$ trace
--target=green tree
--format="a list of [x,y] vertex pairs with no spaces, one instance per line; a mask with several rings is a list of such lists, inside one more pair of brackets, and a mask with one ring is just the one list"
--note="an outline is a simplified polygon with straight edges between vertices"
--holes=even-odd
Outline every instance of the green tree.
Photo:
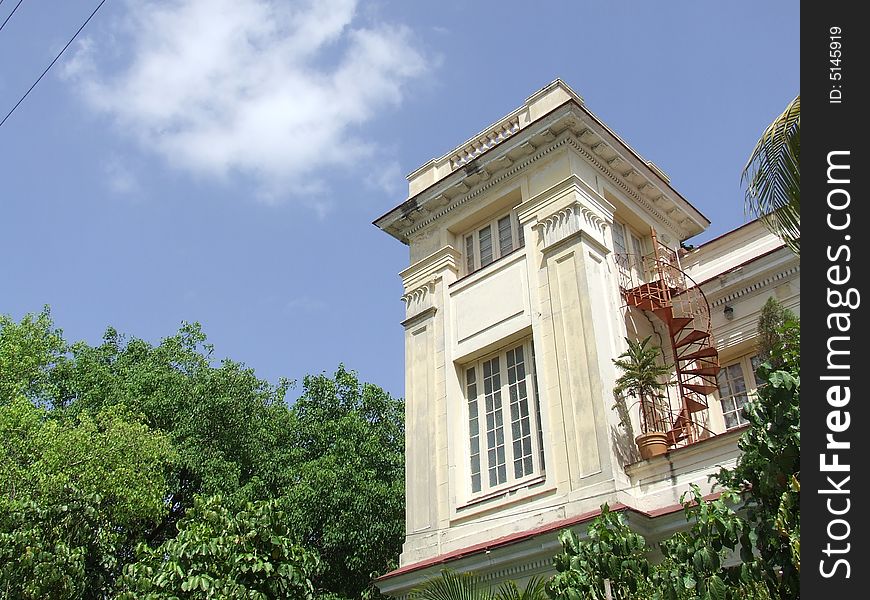
[[6,315],[0,315],[0,405],[8,404],[19,396],[24,396],[32,400],[39,400],[51,397],[53,393],[49,375],[57,365],[63,362],[67,346],[61,331],[53,327],[49,308],[45,307],[38,315],[27,314],[20,322],[16,322]]
[[0,409],[0,582],[0,598],[102,598],[107,593],[138,540],[166,515],[166,474],[174,456],[167,437],[152,431],[117,406],[92,416],[84,413],[75,418],[60,418],[20,396]]
[[164,519],[148,536],[149,542],[158,543],[175,535],[175,525],[192,505],[196,494],[220,494],[235,502],[278,496],[282,490],[277,487],[278,473],[287,466],[281,459],[280,439],[290,425],[289,414],[284,397],[289,382],[281,381],[276,387],[258,378],[252,370],[228,359],[215,364],[212,349],[198,324],[185,324],[175,335],[165,338],[157,346],[136,338],[127,339],[113,329],[108,329],[101,344],[94,347],[82,342],[71,344],[69,358],[49,375],[56,395],[49,402],[74,415],[95,413],[120,404],[141,415],[148,427],[167,434],[175,451],[168,496],[170,509]]
[[745,196],[747,213],[762,219],[768,229],[781,238],[796,254],[800,253],[800,97],[799,94],[766,129],[757,143],[742,173],[742,181],[748,182]]
[[[79,562],[71,589],[99,589],[133,559],[138,542],[152,549],[179,536],[179,524],[199,499],[219,494],[230,516],[244,510],[248,502],[274,501],[285,513],[288,525],[304,548],[323,557],[323,567],[311,576],[318,596],[355,598],[375,594],[370,578],[394,567],[404,536],[404,405],[376,386],[359,382],[356,374],[341,367],[333,377],[321,375],[304,378],[301,398],[291,407],[284,400],[291,383],[282,379],[276,386],[262,380],[242,364],[229,360],[217,361],[198,324],[190,324],[155,345],[108,329],[100,345],[67,344],[46,310],[37,317],[29,316],[17,323],[4,316],[0,324],[0,365],[14,365],[0,373],[0,434],[9,439],[0,448],[0,508],[6,533],[17,536],[6,549],[11,557],[34,536],[62,536],[63,528],[16,530],[33,515],[54,515],[61,507],[82,506],[72,512],[80,522],[92,507],[100,518],[83,526],[124,533],[92,551],[116,558],[98,586],[86,582],[97,575],[97,561]],[[49,597],[78,597],[55,591]]]
[[548,593],[553,598],[561,600],[606,600],[605,579],[611,581],[611,592],[613,600],[625,600],[639,597],[638,593],[648,589],[650,572],[649,549],[643,536],[635,533],[629,528],[622,513],[610,511],[606,502],[601,508],[601,514],[587,527],[587,538],[581,541],[571,529],[561,531],[558,538],[564,550],[553,559],[557,573],[547,584]]
[[371,578],[394,567],[404,539],[404,404],[376,386],[359,382],[357,375],[341,366],[331,379],[325,375],[309,376],[303,380],[303,393],[291,408],[292,423],[289,437],[283,442],[288,450],[290,467],[286,472],[284,501],[293,530],[299,532],[305,545],[317,551],[324,561],[323,573],[316,580],[319,588],[341,597],[354,598],[373,593]]
[[789,320],[780,328],[781,338],[770,353],[782,363],[779,369],[774,369],[768,361],[759,367],[756,377],[760,383],[756,398],[743,408],[750,426],[737,442],[742,453],[734,469],[721,469],[716,478],[718,483],[740,493],[745,503],[748,521],[755,534],[753,546],[758,555],[765,583],[772,598],[799,598],[800,548],[800,389],[799,322]]
[[217,496],[206,499],[198,498],[178,525],[178,535],[155,548],[143,543],[137,549],[137,561],[126,566],[119,582],[119,600],[151,600],[244,598],[268,600],[286,599],[305,600],[315,596],[311,580],[320,563],[316,554],[300,546],[292,534],[285,514],[274,499],[249,503],[235,513]]
[[762,308],[758,323],[758,356],[762,362],[769,362],[774,369],[778,369],[787,363],[794,363],[799,357],[799,332],[798,319],[792,311],[784,307],[775,297],[771,296]]

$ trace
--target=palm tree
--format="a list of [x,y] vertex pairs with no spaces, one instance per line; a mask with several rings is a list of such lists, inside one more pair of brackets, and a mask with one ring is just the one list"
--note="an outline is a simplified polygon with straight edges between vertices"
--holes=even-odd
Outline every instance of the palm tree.
[[617,358],[612,360],[613,364],[622,371],[622,375],[616,380],[614,390],[616,394],[626,393],[640,400],[641,429],[644,434],[654,431],[664,431],[667,421],[662,409],[660,400],[664,397],[662,392],[668,385],[660,382],[660,378],[670,374],[671,370],[669,366],[659,364],[658,359],[661,353],[659,347],[646,347],[652,337],[651,335],[640,341],[625,338],[629,348]]
[[457,573],[449,569],[443,569],[439,576],[429,579],[419,587],[413,590],[410,594],[411,600],[547,600],[545,589],[546,580],[534,577],[529,580],[524,588],[519,588],[514,581],[506,581],[494,592],[488,584],[480,577],[473,573]]
[[781,238],[792,251],[799,255],[800,225],[800,96],[799,94],[764,131],[742,172],[741,182],[747,181],[745,210],[754,217],[761,218],[769,230]]

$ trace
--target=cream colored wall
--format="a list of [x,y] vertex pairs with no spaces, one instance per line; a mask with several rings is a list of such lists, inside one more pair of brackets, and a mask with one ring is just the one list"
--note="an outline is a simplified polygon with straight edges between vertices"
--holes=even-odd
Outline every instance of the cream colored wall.
[[[616,376],[611,360],[625,348],[624,337],[650,330],[650,321],[642,313],[622,308],[613,263],[611,226],[617,206],[601,194],[605,187],[590,166],[571,149],[562,149],[497,187],[470,205],[457,208],[411,238],[412,266],[402,272],[407,306],[406,334],[407,474],[407,538],[400,564],[409,564],[510,533],[530,529],[554,519],[597,509],[604,499],[615,498],[632,484],[622,465],[636,461],[632,428],[621,425],[611,390]],[[544,437],[546,479],[485,501],[471,503],[467,486],[468,441],[466,403],[461,383],[462,365],[530,335],[535,345]],[[493,217],[515,204],[526,239],[525,249],[465,277],[461,259],[462,235],[483,219]],[[610,197],[628,207],[628,200],[611,190]],[[637,222],[642,217],[635,211],[630,218]],[[646,215],[646,228],[656,221]]]
[[[676,251],[679,244],[674,205],[619,183],[593,153],[584,152],[582,145],[558,144],[504,179],[491,178],[486,187],[468,188],[470,198],[429,190],[437,208],[425,211],[425,219],[409,209],[410,266],[401,273],[405,300],[406,436],[406,540],[399,563],[403,566],[597,510],[603,502],[620,502],[649,512],[674,503],[691,482],[709,492],[708,474],[737,460],[736,436],[733,432],[647,461],[639,461],[633,438],[639,430],[636,406],[622,423],[611,391],[618,375],[611,361],[626,348],[625,337],[642,338],[652,334],[672,362],[663,325],[640,310],[622,305],[613,257],[612,225],[616,219],[643,236],[646,251],[652,250],[650,229],[654,229],[658,240]],[[546,468],[543,477],[481,500],[468,490],[468,438],[467,405],[462,380],[465,364],[529,337],[535,345]],[[757,317],[767,297],[774,294],[787,306],[799,312],[799,261],[755,222],[719,238],[682,257],[682,266],[703,288],[710,304],[714,338],[724,363],[751,351]],[[513,208],[524,231],[525,247],[470,275],[463,272],[463,234]],[[463,562],[497,579],[532,573],[550,563],[540,544],[522,545]],[[523,142],[523,128],[572,96],[562,86],[553,84],[530,97],[522,108],[496,124],[516,143]],[[409,175],[411,197],[460,169],[453,162],[465,152],[484,152],[474,139]],[[725,429],[718,401],[710,397],[709,425],[717,432]],[[431,568],[387,584],[388,589],[406,590]],[[734,307],[734,319],[724,319],[724,305]]]

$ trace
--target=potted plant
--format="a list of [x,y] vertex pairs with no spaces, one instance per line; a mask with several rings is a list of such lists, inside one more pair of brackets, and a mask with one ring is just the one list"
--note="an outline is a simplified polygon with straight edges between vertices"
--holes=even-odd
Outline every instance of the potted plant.
[[620,395],[624,393],[637,398],[639,406],[641,434],[635,439],[642,458],[647,459],[667,452],[668,444],[667,430],[670,425],[669,412],[663,402],[667,396],[663,393],[668,385],[660,381],[662,377],[670,375],[671,368],[658,362],[661,353],[660,348],[648,345],[652,336],[647,336],[644,340],[638,341],[625,338],[629,348],[612,362],[623,373],[615,382],[614,392]]

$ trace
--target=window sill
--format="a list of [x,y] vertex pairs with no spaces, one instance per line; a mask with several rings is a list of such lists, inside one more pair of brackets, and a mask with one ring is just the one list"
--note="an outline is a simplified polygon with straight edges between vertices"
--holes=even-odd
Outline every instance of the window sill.
[[465,503],[456,507],[457,514],[458,512],[473,508],[516,492],[525,488],[530,488],[544,483],[546,479],[546,474],[541,474],[530,478],[486,493],[478,496],[474,497]]

